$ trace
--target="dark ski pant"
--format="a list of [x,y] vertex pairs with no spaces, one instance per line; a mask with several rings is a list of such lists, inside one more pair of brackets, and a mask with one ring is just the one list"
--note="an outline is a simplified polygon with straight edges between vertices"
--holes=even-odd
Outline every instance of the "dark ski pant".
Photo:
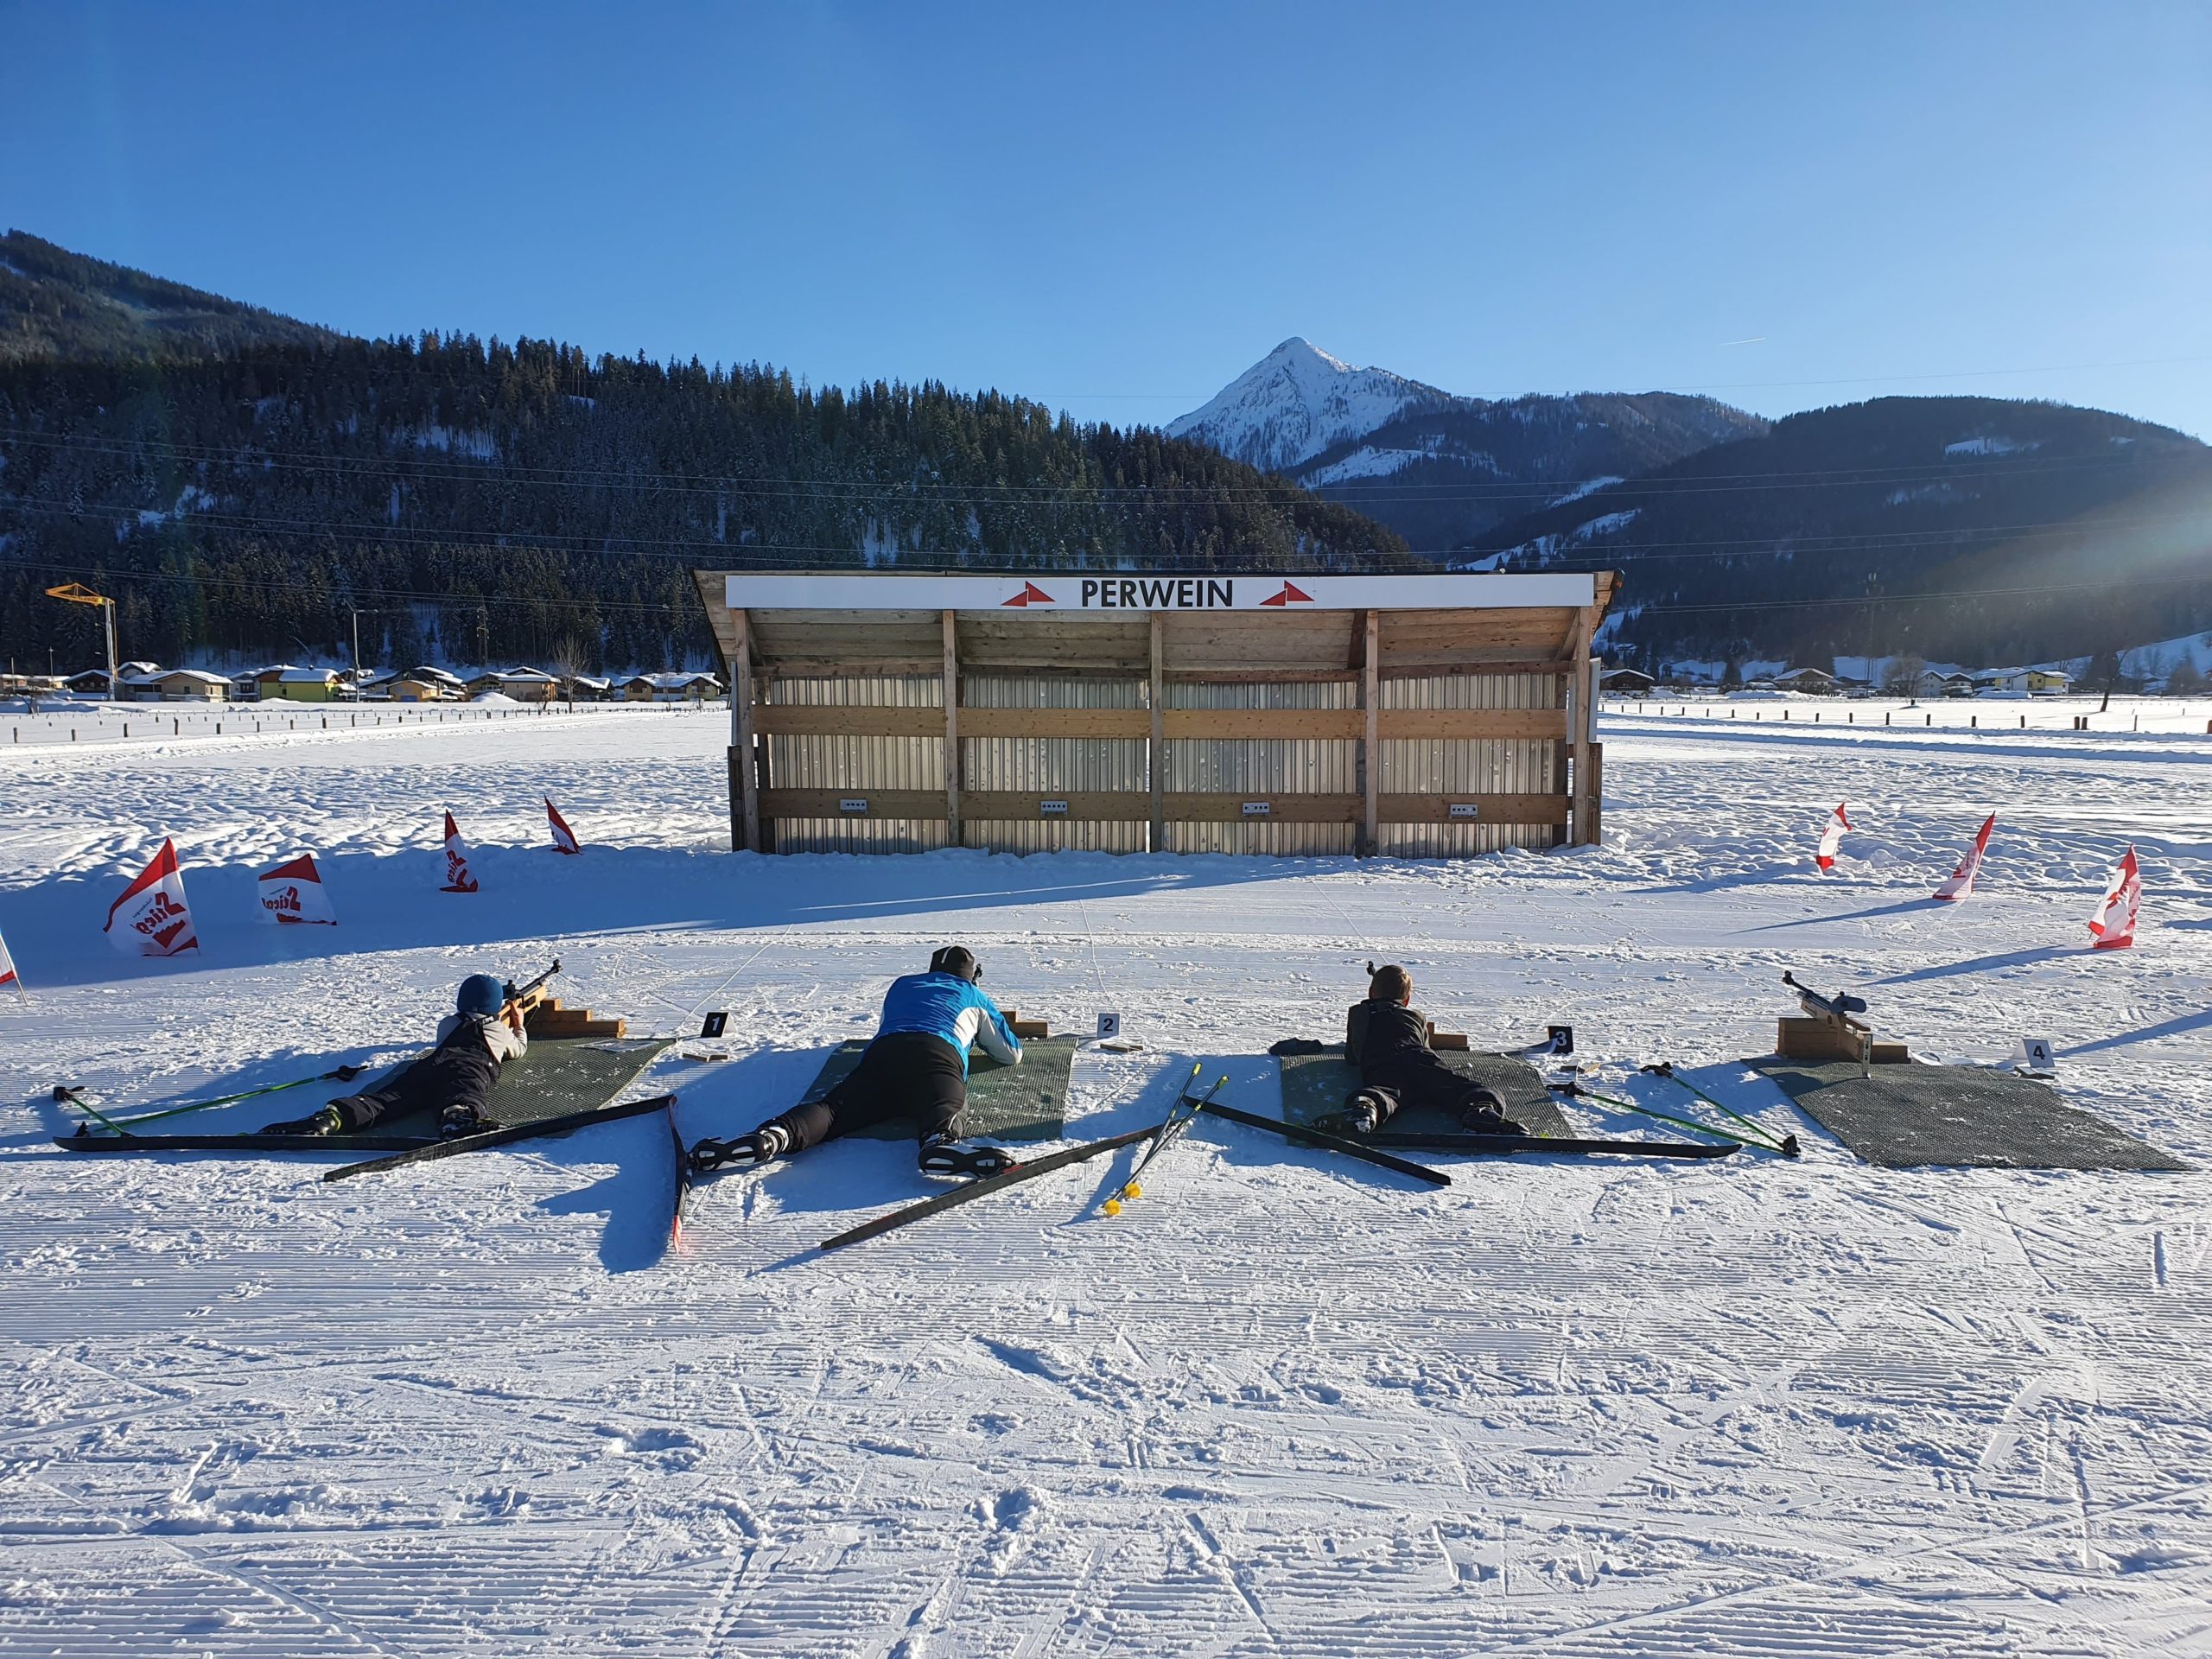
[[435,1116],[449,1105],[461,1105],[480,1114],[497,1078],[499,1064],[478,1039],[442,1046],[406,1068],[382,1088],[336,1099],[329,1103],[340,1113],[345,1133],[363,1132],[387,1121],[425,1112]]
[[1362,1065],[1363,1085],[1379,1091],[1389,1108],[1383,1118],[1406,1108],[1425,1108],[1442,1111],[1459,1120],[1471,1111],[1504,1114],[1504,1103],[1493,1090],[1458,1074],[1431,1050],[1409,1048],[1390,1052]]
[[962,1058],[945,1040],[927,1033],[893,1033],[877,1036],[869,1045],[855,1069],[817,1102],[800,1104],[768,1121],[784,1128],[793,1152],[893,1119],[903,1118],[914,1122],[919,1139],[950,1131],[965,1105],[966,1081]]

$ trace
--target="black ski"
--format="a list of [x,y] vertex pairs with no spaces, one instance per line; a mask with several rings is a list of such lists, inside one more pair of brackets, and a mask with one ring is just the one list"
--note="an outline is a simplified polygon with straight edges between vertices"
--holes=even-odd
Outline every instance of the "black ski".
[[434,1147],[442,1143],[423,1136],[365,1134],[333,1137],[269,1134],[137,1135],[126,1133],[114,1135],[54,1137],[54,1145],[77,1154],[133,1154],[168,1152],[222,1152],[243,1154],[276,1152],[341,1152],[357,1150],[400,1152]]
[[681,1241],[686,1205],[694,1182],[689,1153],[682,1140],[675,1113],[676,1097],[672,1095],[665,1097],[666,1118],[674,1158],[674,1198],[667,1244],[672,1249]]
[[[385,1157],[348,1165],[324,1173],[322,1181],[330,1182],[367,1173],[374,1173],[536,1137],[558,1135],[594,1125],[665,1110],[674,1096],[662,1096],[498,1128],[470,1135],[415,1145]],[[365,1144],[368,1137],[351,1137],[335,1145],[330,1138],[314,1142],[325,1151]]]
[[1366,1138],[1359,1144],[1484,1154],[1606,1154],[1667,1159],[1707,1159],[1730,1156],[1740,1148],[1735,1142],[1713,1145],[1677,1141],[1534,1135],[1500,1135],[1467,1133],[1393,1134],[1385,1131]]
[[1441,1187],[1452,1185],[1449,1174],[1377,1150],[1365,1141],[1353,1141],[1328,1132],[1267,1117],[1210,1101],[1200,1109],[1205,1114],[1279,1135],[1289,1140],[1332,1150]]
[[825,1252],[871,1238],[1033,1178],[1160,1135],[1166,1124],[1162,1123],[1079,1144],[1033,1160],[1020,1163],[1001,1173],[975,1179],[954,1189],[874,1219],[823,1242],[817,1248]]

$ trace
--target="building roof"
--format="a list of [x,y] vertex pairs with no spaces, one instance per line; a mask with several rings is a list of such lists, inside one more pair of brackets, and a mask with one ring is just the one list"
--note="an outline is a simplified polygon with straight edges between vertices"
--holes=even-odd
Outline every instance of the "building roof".
[[155,684],[181,679],[200,683],[230,686],[231,679],[222,675],[196,669],[178,669],[163,671],[156,669],[153,672],[124,677],[126,683],[138,685]]
[[327,683],[335,677],[335,671],[325,669],[288,667],[276,673],[276,678],[283,683]]

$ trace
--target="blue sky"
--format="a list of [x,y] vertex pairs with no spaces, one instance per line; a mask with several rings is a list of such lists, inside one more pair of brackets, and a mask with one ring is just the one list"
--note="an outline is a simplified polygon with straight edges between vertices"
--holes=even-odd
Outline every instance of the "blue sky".
[[0,224],[306,318],[371,334],[435,328],[563,338],[598,351],[778,363],[817,384],[904,377],[1024,392],[1092,419],[1162,422],[1193,406],[1289,334],[1462,392],[1700,389],[1768,414],[1892,392],[1965,391],[2086,402],[2212,435],[2212,5],[2152,4],[872,6],[99,5],[0,0],[0,59],[10,105],[0,139]]

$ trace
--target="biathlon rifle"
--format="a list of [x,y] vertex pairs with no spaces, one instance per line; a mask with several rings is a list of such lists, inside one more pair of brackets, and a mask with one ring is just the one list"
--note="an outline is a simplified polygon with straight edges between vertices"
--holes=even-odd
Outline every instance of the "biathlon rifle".
[[1864,999],[1840,992],[1833,996],[1825,996],[1796,981],[1789,971],[1785,970],[1782,976],[1783,982],[1796,992],[1803,1013],[1813,1017],[1827,1019],[1851,1031],[1865,1033],[1871,1029],[1866,1023],[1853,1017],[1868,1012],[1868,1005]]
[[523,986],[518,987],[510,980],[504,987],[504,1001],[499,1017],[513,1024],[547,999],[549,983],[554,976],[563,971],[563,964],[556,957],[547,969]]

